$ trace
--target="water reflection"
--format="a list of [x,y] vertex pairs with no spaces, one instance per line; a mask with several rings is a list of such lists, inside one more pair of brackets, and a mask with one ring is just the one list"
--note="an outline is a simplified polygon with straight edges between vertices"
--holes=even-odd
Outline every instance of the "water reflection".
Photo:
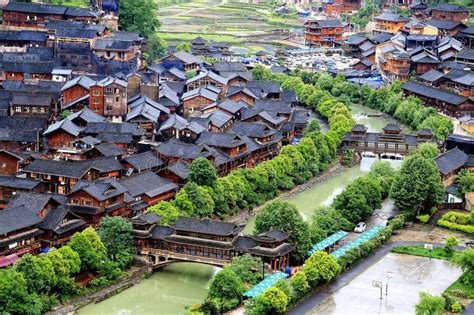
[[159,271],[154,273],[151,277],[117,295],[97,304],[89,305],[79,310],[78,314],[82,315],[135,314],[185,314],[185,306],[200,303],[206,297],[210,281],[220,268],[206,265],[190,263],[176,263],[163,268]]

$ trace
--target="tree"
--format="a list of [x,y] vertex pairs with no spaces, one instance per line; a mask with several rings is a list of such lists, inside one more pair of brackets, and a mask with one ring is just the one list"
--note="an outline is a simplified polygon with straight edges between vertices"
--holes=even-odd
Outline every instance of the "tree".
[[14,270],[23,274],[24,278],[26,282],[26,286],[29,293],[44,293],[49,292],[52,287],[56,284],[57,280],[52,263],[47,257],[39,258],[30,254],[25,254],[27,255],[22,256],[14,266]]
[[170,224],[174,223],[176,219],[180,216],[180,212],[172,203],[165,201],[160,201],[160,202],[148,208],[147,211],[150,211],[155,213],[160,216],[161,216],[161,218],[159,222],[161,224]]
[[184,51],[188,53],[191,53],[191,49],[189,44],[185,42],[182,42],[177,45],[175,50],[178,51]]
[[290,279],[290,286],[291,284],[293,294],[292,299],[295,302],[306,296],[310,289],[305,273],[303,271],[299,271],[294,274]]
[[135,250],[133,246],[132,224],[121,217],[117,216],[115,217],[105,217],[100,220],[99,235],[101,240],[107,251],[108,256],[111,261],[116,262],[121,269],[124,269],[130,266],[132,262]]
[[27,284],[22,272],[17,272],[13,268],[9,269],[0,269],[0,314],[32,314],[39,315],[43,313],[43,303],[36,293],[29,293],[27,290]]
[[233,257],[232,262],[229,267],[237,276],[243,284],[247,286],[251,286],[257,283],[260,278],[260,273],[256,272],[262,268],[262,263],[260,258],[253,257],[249,254],[245,254],[245,255]]
[[147,43],[147,51],[148,55],[147,62],[152,63],[158,59],[163,57],[164,56],[166,52],[166,48],[167,44],[166,43],[158,34],[154,33],[149,36]]
[[207,299],[216,299],[220,301],[224,306],[223,312],[232,309],[239,304],[240,298],[243,291],[242,284],[236,274],[229,267],[225,267],[220,271],[219,271],[213,279],[210,284],[208,295]]
[[319,242],[334,233],[340,230],[348,230],[352,229],[353,224],[344,217],[343,217],[341,213],[330,207],[317,208],[311,217],[309,228],[312,242],[313,243]]
[[106,249],[100,239],[93,227],[89,227],[81,232],[76,232],[71,238],[68,244],[71,248],[73,250],[78,253],[81,261],[81,271],[90,271],[97,272],[101,270],[103,265],[107,259],[107,254]]
[[420,292],[420,298],[419,302],[415,307],[415,315],[442,315],[444,311],[445,301],[444,297],[433,296],[425,292]]
[[188,197],[192,204],[194,210],[192,216],[200,218],[206,217],[210,217],[213,213],[214,207],[214,202],[211,196],[207,190],[203,186],[199,186],[190,180],[184,187],[185,192],[186,192]]
[[61,112],[59,118],[60,116],[60,120],[62,120],[66,118],[73,113],[69,110],[65,110]]
[[327,253],[322,251],[318,251],[311,255],[309,259],[305,261],[303,268],[308,280],[309,284],[314,287],[320,282],[327,282],[333,279],[340,271],[340,267],[336,259],[332,256]]
[[394,200],[397,207],[404,210],[409,210],[416,211],[418,215],[422,208],[429,209],[433,206],[438,204],[443,200],[444,191],[438,170],[433,160],[427,159],[418,153],[407,157],[404,161],[398,174],[393,182],[390,194]]
[[194,208],[192,203],[185,189],[181,189],[175,196],[174,200],[171,203],[172,205],[185,215],[189,216],[193,216],[194,214]]
[[58,251],[66,262],[69,274],[72,275],[76,274],[80,272],[81,263],[80,258],[78,253],[71,249],[71,247],[67,245],[65,245],[58,249]]
[[458,241],[457,241],[456,237],[452,236],[448,236],[446,239],[445,247],[444,248],[445,252],[449,255],[452,255],[454,251],[453,248],[454,247],[458,245]]
[[38,258],[41,259],[48,259],[52,263],[53,269],[57,279],[55,286],[58,292],[62,295],[66,295],[74,292],[76,287],[74,281],[71,276],[70,270],[69,261],[63,257],[60,251],[54,248],[52,248],[48,253],[39,255]]
[[268,312],[272,314],[285,314],[288,303],[288,298],[286,294],[282,291],[279,289],[275,287],[271,287],[267,289],[262,293],[262,298],[266,300],[268,302],[269,308]]
[[122,28],[130,32],[138,32],[142,37],[149,38],[160,28],[160,23],[158,19],[158,6],[156,1],[152,0],[121,0],[119,3],[119,23]]
[[209,160],[201,157],[196,159],[192,162],[190,166],[189,181],[194,183],[200,186],[214,187],[216,183],[218,177],[217,176],[216,170]]
[[415,151],[413,151],[413,154],[419,154],[425,158],[428,159],[433,159],[437,156],[439,155],[439,150],[437,146],[435,144],[431,143],[423,143],[419,145]]
[[464,169],[460,171],[456,177],[456,180],[458,188],[458,193],[459,197],[463,198],[465,193],[472,192],[474,192],[474,172]]
[[346,189],[335,198],[331,206],[340,213],[345,218],[354,224],[363,220],[371,214],[373,210],[368,203],[366,197],[362,193],[357,187],[353,185],[348,185]]
[[458,266],[459,266],[464,273],[461,277],[461,281],[466,284],[469,285],[474,285],[474,249],[472,248],[468,248],[456,254],[453,261]]
[[290,233],[288,242],[295,245],[295,251],[292,253],[297,257],[303,257],[311,247],[311,241],[308,224],[304,222],[300,214],[295,206],[287,202],[279,200],[276,200],[265,206],[257,215],[255,221],[254,233],[259,234],[268,231],[272,229]]
[[390,191],[391,186],[395,178],[396,172],[394,168],[390,164],[388,161],[376,161],[372,166],[368,176],[379,183],[379,184],[382,189],[382,197],[383,199],[387,198]]

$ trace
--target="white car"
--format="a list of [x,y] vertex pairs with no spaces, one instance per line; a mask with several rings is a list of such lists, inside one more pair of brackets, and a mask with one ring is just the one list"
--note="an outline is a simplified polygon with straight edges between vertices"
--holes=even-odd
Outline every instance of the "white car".
[[354,232],[359,233],[361,233],[365,231],[366,229],[366,223],[362,222],[359,222],[356,226],[354,230]]

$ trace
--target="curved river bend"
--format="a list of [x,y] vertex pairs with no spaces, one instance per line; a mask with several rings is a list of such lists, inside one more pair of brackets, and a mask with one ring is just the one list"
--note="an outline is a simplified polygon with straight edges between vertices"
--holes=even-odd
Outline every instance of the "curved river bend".
[[[191,263],[176,263],[163,268],[156,272],[149,278],[130,288],[100,303],[88,305],[78,310],[77,315],[107,315],[111,314],[120,315],[177,314],[185,314],[185,307],[194,304],[202,302],[207,294],[210,281],[219,268],[206,265]],[[347,169],[326,181],[315,185],[311,188],[287,200],[295,204],[305,218],[310,218],[311,214],[317,207],[330,204],[334,198],[352,181],[368,172],[375,159],[367,159],[363,158],[360,164]],[[353,113],[353,117],[357,123],[361,123],[367,126],[370,132],[378,132],[388,123],[395,123],[395,120],[377,117],[367,117],[366,114],[374,114],[376,111],[354,104],[351,109]],[[248,233],[252,232],[253,224],[253,218],[245,229]],[[402,161],[390,161],[396,168]]]

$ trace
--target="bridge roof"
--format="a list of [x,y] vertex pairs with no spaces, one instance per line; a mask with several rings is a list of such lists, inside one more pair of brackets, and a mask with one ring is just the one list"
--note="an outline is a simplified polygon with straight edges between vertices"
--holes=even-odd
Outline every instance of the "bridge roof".
[[172,226],[175,230],[184,231],[188,231],[206,234],[225,236],[236,234],[242,230],[244,226],[239,226],[234,223],[207,219],[199,219],[187,217],[179,217],[176,221]]

